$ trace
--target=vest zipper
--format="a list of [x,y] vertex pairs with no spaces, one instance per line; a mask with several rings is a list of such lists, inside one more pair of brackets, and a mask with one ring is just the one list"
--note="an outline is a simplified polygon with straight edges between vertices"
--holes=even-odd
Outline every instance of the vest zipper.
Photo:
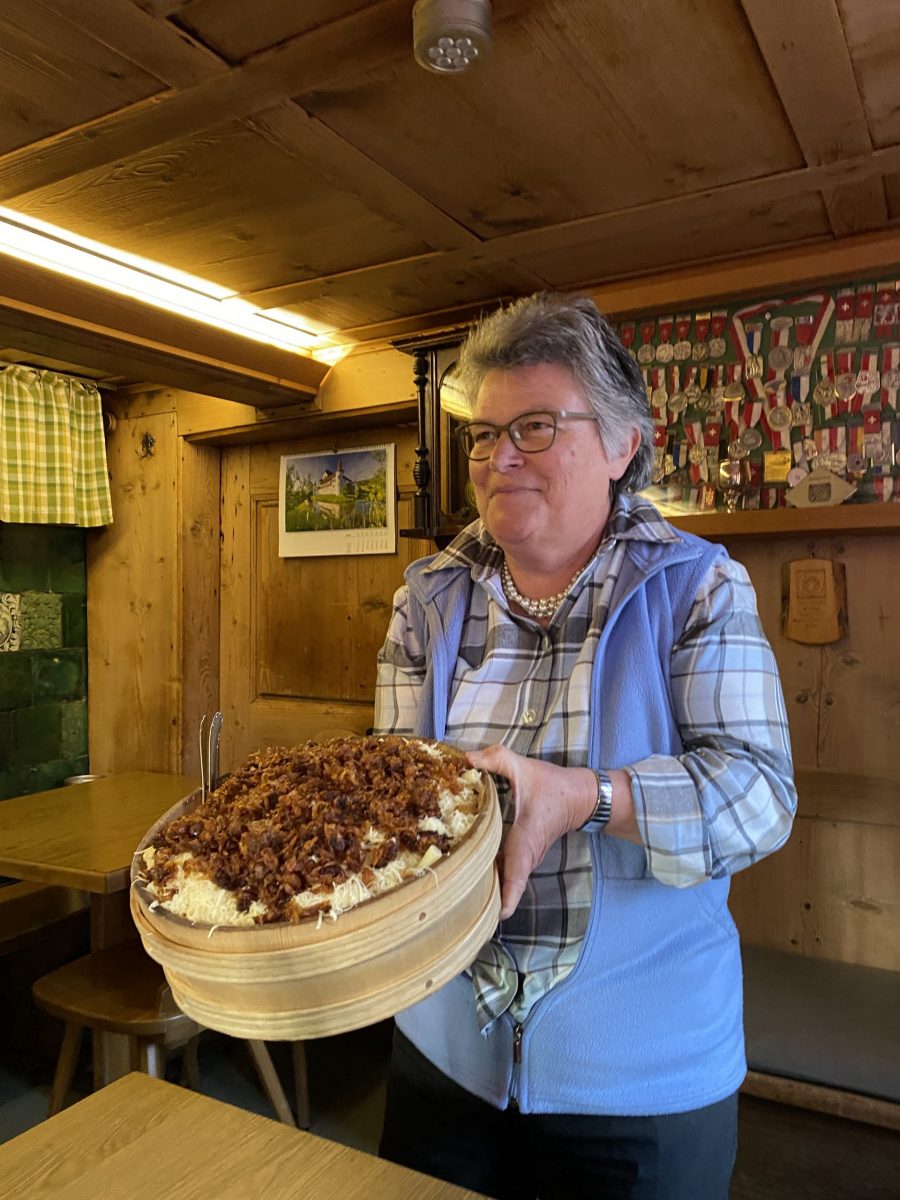
[[513,1068],[510,1091],[510,1107],[518,1108],[519,1071],[521,1062],[521,1046],[523,1034],[523,1027],[522,1023],[515,1023],[513,1030]]

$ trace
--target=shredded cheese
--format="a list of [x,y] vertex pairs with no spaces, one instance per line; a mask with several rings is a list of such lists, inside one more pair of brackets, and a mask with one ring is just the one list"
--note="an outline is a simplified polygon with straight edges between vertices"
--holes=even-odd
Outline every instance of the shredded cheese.
[[[153,882],[147,882],[147,889],[155,897],[150,908],[160,907],[197,923],[217,926],[251,926],[268,911],[263,903],[254,900],[244,912],[238,908],[235,895],[194,871],[184,869],[190,854],[184,853],[171,860],[178,870],[167,883],[164,896]],[[293,896],[292,901],[302,912],[318,912],[316,927],[320,929],[324,914],[334,919],[365,901],[397,887],[407,879],[431,870],[443,854],[437,846],[431,846],[422,855],[405,849],[384,866],[368,870],[366,883],[358,873],[336,884],[330,893],[306,890]],[[459,776],[462,787],[460,795],[445,789],[438,798],[441,815],[423,818],[418,824],[419,831],[443,834],[453,846],[468,833],[477,816],[476,800],[481,780],[480,772],[468,767]],[[383,844],[389,836],[382,830],[370,825],[361,844],[369,848]],[[440,747],[422,742],[421,747],[436,759],[445,757]],[[142,855],[145,868],[153,867],[156,851],[149,846]]]

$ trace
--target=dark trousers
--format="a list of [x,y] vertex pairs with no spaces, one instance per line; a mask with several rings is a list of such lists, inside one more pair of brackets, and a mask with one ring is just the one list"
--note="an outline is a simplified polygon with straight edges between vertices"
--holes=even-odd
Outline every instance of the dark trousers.
[[565,1114],[522,1114],[517,1109],[498,1110],[464,1090],[434,1067],[399,1031],[395,1031],[380,1157],[501,1200],[683,1200],[726,1200],[736,1151],[737,1095],[698,1110],[658,1117],[630,1117]]

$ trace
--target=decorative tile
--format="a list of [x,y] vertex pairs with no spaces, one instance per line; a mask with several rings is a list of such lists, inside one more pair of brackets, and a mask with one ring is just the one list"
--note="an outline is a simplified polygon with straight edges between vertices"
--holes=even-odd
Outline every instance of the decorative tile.
[[30,707],[33,696],[33,672],[32,655],[29,651],[15,654],[0,654],[0,710]]
[[21,644],[23,649],[56,649],[62,645],[62,597],[56,594],[32,592],[24,592],[21,597],[20,623],[21,627]]
[[33,678],[35,702],[55,700],[75,700],[85,698],[85,652],[77,650],[64,650],[57,653],[42,653],[36,650],[33,654]]
[[19,650],[21,645],[21,596],[15,593],[5,592],[0,592],[0,652]]
[[62,758],[61,706],[57,704],[45,704],[26,709],[17,709],[13,715],[13,744],[11,758],[11,767],[36,767]]

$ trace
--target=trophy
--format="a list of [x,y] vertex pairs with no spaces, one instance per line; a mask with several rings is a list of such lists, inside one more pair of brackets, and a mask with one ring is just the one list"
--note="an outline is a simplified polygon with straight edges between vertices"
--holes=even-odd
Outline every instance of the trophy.
[[724,499],[726,512],[733,513],[738,509],[743,490],[748,478],[746,459],[727,458],[719,462],[717,486]]

